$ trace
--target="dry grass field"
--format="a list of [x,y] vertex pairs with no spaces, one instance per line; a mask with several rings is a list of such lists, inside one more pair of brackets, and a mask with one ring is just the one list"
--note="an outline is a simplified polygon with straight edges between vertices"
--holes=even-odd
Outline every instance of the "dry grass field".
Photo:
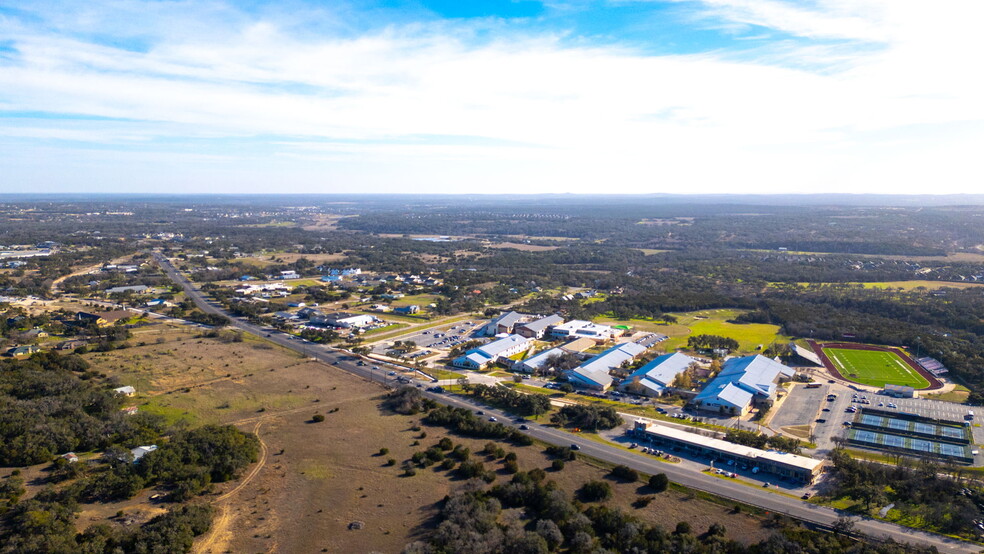
[[535,252],[549,251],[558,249],[560,246],[549,246],[510,242],[503,242],[499,243],[489,243],[487,247],[498,249],[514,249],[522,251]]
[[[221,485],[207,498],[219,508],[212,531],[196,543],[196,552],[397,552],[407,543],[425,537],[434,525],[441,499],[460,484],[445,471],[428,467],[411,477],[401,477],[399,463],[448,435],[444,429],[424,426],[425,438],[411,429],[421,417],[394,415],[380,410],[384,388],[326,365],[301,358],[292,352],[252,338],[240,343],[197,337],[199,330],[159,324],[136,330],[132,348],[85,355],[94,368],[138,388],[134,403],[144,410],[165,414],[173,420],[186,419],[193,423],[232,423],[244,430],[256,431],[264,444],[261,458],[240,481]],[[616,493],[610,503],[670,529],[679,521],[689,521],[697,533],[716,522],[724,523],[732,537],[747,543],[763,539],[769,532],[755,515],[733,514],[729,508],[671,490],[657,496],[645,509],[631,507],[640,494],[649,494],[640,484],[613,483]],[[125,502],[83,506],[79,527],[109,521],[120,509],[137,521],[145,521],[167,506],[151,503],[149,491]],[[579,460],[548,476],[570,493],[587,480],[602,478],[608,470]],[[503,447],[517,453],[520,469],[547,468],[550,463],[541,446]],[[451,437],[455,443],[465,443],[476,454],[486,441]],[[509,479],[500,461],[486,460],[487,467],[498,469],[498,483]],[[325,422],[312,423],[312,415],[325,414]],[[349,529],[353,521],[363,524],[361,529]],[[389,448],[388,455],[378,456],[379,448]],[[385,465],[389,457],[398,461],[396,466]]]

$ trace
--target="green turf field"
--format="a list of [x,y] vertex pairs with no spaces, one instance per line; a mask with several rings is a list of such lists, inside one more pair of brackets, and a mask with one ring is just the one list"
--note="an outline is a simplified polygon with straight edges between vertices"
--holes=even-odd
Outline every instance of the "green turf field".
[[922,389],[930,386],[929,382],[901,359],[898,355],[891,352],[833,348],[822,349],[841,374],[845,378],[861,384],[880,387],[889,384],[911,386],[917,389]]

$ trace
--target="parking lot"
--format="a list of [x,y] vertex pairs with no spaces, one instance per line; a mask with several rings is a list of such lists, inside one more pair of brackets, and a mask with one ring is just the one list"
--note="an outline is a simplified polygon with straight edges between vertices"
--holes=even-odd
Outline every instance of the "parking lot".
[[412,332],[402,336],[376,344],[372,348],[373,353],[384,354],[390,349],[392,343],[398,341],[410,341],[416,344],[419,348],[432,351],[439,350],[449,350],[462,343],[472,339],[475,332],[483,327],[485,322],[466,322],[433,328],[417,332]]
[[771,420],[770,427],[779,430],[784,427],[796,426],[813,424],[819,411],[824,407],[826,397],[831,391],[831,387],[825,383],[822,387],[810,389],[802,385],[793,386],[789,394],[784,400],[776,413]]

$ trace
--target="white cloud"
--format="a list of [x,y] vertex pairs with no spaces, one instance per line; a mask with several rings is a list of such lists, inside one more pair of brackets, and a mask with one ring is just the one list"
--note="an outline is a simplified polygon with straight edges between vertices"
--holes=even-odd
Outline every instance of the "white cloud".
[[[91,143],[103,150],[99,156],[68,145],[44,146],[43,153],[113,161],[106,149],[118,146],[115,171],[134,171],[151,163],[161,168],[154,178],[197,183],[203,170],[213,186],[234,187],[273,178],[298,190],[318,190],[325,180],[357,190],[406,190],[407,185],[437,192],[463,186],[501,187],[503,191],[736,191],[820,190],[921,192],[932,177],[947,176],[932,191],[976,190],[982,172],[967,156],[984,137],[981,83],[974,70],[982,39],[970,31],[980,9],[975,2],[945,2],[946,11],[904,1],[821,1],[809,6],[773,0],[705,0],[700,15],[768,28],[811,39],[837,40],[836,44],[776,42],[753,55],[720,51],[699,55],[655,56],[615,46],[574,46],[556,33],[511,33],[493,40],[476,41],[468,28],[449,28],[446,24],[393,26],[363,35],[298,33],[294,16],[246,16],[222,4],[151,3],[153,16],[126,36],[147,43],[147,48],[114,47],[90,38],[114,32],[114,9],[130,17],[147,5],[130,1],[46,14],[48,25],[33,25],[7,19],[0,27],[15,43],[19,59],[0,70],[0,101],[6,110],[81,114],[135,120],[124,122],[0,119],[0,135],[23,140],[59,139]],[[186,139],[206,139],[218,158],[194,157],[169,146]],[[96,183],[103,172],[94,162],[78,161],[82,168],[56,182]],[[233,139],[256,137],[259,146],[237,156]],[[203,163],[235,159],[250,171],[232,171],[225,162],[206,169]],[[0,156],[22,175],[30,175],[29,163]],[[419,140],[434,137],[484,137],[487,141]],[[333,27],[342,25],[329,14],[315,13]],[[817,65],[833,52],[836,63]]]

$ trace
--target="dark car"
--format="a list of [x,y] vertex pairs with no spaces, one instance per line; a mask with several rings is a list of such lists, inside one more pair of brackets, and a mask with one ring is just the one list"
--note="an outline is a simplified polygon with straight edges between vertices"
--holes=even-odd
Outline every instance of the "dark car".
[[529,428],[529,426],[524,424],[522,425],[520,425],[519,428],[521,430],[528,430]]
[[479,410],[475,413],[478,415],[484,415],[485,413],[484,411],[480,410]]
[[577,444],[571,444],[570,449],[576,451],[580,450],[582,448]]
[[826,419],[820,418],[815,420],[817,424],[818,423],[822,423],[820,424],[826,423]]
[[806,500],[810,498],[810,494],[808,493],[804,493],[801,497],[802,499]]

